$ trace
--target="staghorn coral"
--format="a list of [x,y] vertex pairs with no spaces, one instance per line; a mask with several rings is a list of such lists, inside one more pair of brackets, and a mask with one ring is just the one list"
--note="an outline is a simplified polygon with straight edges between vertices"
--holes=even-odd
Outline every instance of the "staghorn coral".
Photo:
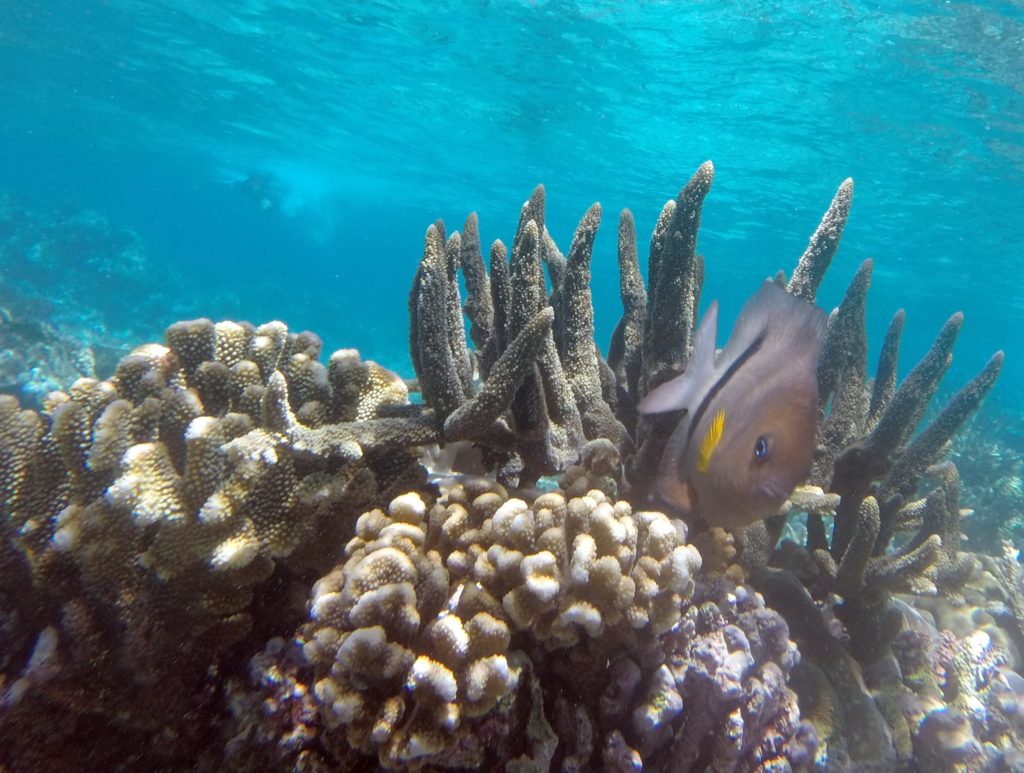
[[[827,625],[848,629],[851,650],[867,663],[881,656],[900,625],[890,603],[892,591],[941,592],[955,596],[973,569],[973,560],[960,551],[959,481],[954,467],[940,462],[954,433],[977,408],[999,374],[1001,352],[919,433],[914,432],[946,368],[963,316],[955,314],[940,333],[932,350],[899,386],[896,379],[898,348],[905,315],[897,313],[887,333],[874,381],[868,379],[864,311],[872,266],[867,260],[858,271],[842,304],[830,318],[819,377],[822,417],[818,452],[809,487],[797,492],[787,507],[807,515],[803,549],[791,545],[779,554],[771,549],[786,522],[779,518],[735,536],[748,571],[773,561],[797,573],[818,599],[831,599],[839,614]],[[645,417],[638,422],[632,405],[648,388],[678,373],[687,363],[704,265],[694,249],[702,202],[710,186],[714,169],[707,163],[664,210],[651,243],[648,292],[639,273],[632,217],[626,210],[620,220],[619,259],[624,315],[613,337],[604,393],[631,442],[606,432],[604,439],[617,445],[625,474],[621,489],[643,497],[675,416]],[[811,301],[838,247],[852,199],[852,182],[846,180],[840,187],[786,289]],[[587,298],[570,266],[546,237],[543,255],[548,267],[556,340],[577,340],[588,319],[569,299]],[[518,273],[495,271],[502,263],[492,262],[492,297],[505,300],[518,290],[534,299],[539,281],[536,270]],[[582,220],[574,245],[590,241],[599,212],[593,207]],[[921,498],[914,498],[918,487],[930,475],[941,483]],[[543,202],[535,192],[520,221],[542,210]],[[857,682],[859,666],[851,661],[844,665],[847,681]],[[569,359],[575,366],[588,361],[582,346]],[[582,389],[576,388],[577,407],[583,415]],[[834,522],[831,538],[825,531],[825,517]],[[495,319],[500,319],[499,304],[492,304]]]
[[[475,215],[471,215],[462,235],[454,234],[445,245],[443,225],[428,227],[425,251],[410,294],[410,337],[413,362],[425,402],[443,426],[445,441],[470,439],[488,452],[503,481],[530,484],[543,474],[558,474],[574,463],[585,440],[606,439],[622,450],[631,444],[625,428],[614,412],[615,396],[612,375],[593,342],[593,311],[589,288],[589,264],[600,219],[600,206],[592,206],[579,225],[567,258],[563,258],[544,226],[544,188],[539,186],[523,207],[511,253],[498,241],[490,250],[490,276],[484,270]],[[476,350],[472,357],[466,348],[456,272],[461,267],[469,294],[465,306]],[[483,383],[473,384],[472,367],[474,360]],[[548,294],[541,265],[547,265],[551,286]]]
[[[703,202],[713,181],[714,168],[710,161],[701,165],[675,200],[664,205],[651,238],[648,266],[648,283],[646,308],[639,310],[643,297],[636,264],[635,237],[630,224],[632,218],[628,210],[622,214],[620,229],[620,266],[629,266],[622,274],[631,289],[625,296],[624,327],[629,319],[644,319],[643,336],[634,336],[632,346],[623,348],[622,361],[640,361],[641,365],[636,385],[629,384],[628,399],[620,399],[623,418],[635,417],[635,404],[650,390],[682,372],[689,359],[695,336],[700,293],[704,275],[704,260],[695,252]],[[678,413],[646,415],[637,421],[635,429],[636,454],[627,464],[627,475],[634,486],[652,491],[654,477],[666,442],[678,420]],[[612,369],[618,367],[618,360],[612,360]]]
[[[898,385],[896,377],[899,340],[904,324],[903,311],[896,313],[883,344],[875,379],[869,380],[864,316],[873,263],[863,262],[841,304],[830,316],[819,373],[821,416],[818,450],[808,489],[796,493],[789,507],[807,515],[803,547],[791,543],[780,552],[772,549],[786,522],[778,518],[735,535],[748,572],[772,562],[796,574],[818,600],[830,600],[837,612],[825,628],[845,627],[850,642],[832,655],[843,661],[847,682],[857,682],[859,666],[848,659],[846,647],[866,664],[881,658],[901,624],[890,600],[893,591],[942,592],[955,599],[975,564],[960,548],[960,485],[955,467],[942,461],[953,435],[977,408],[997,378],[1003,357],[998,352],[976,378],[954,396],[922,431],[916,430],[949,362],[962,315],[952,315],[923,361]],[[701,205],[713,178],[713,167],[706,163],[664,210],[652,238],[646,291],[639,271],[632,217],[625,211],[620,220],[619,261],[624,314],[611,343],[604,395],[631,442],[606,431],[602,437],[618,447],[625,475],[621,488],[642,498],[651,487],[651,475],[677,417],[670,415],[637,418],[632,406],[647,390],[684,369],[691,348],[704,265],[695,248]],[[589,368],[589,348],[576,346],[589,322],[580,261],[564,260],[549,239],[543,239],[559,353],[567,373]],[[811,302],[838,248],[852,200],[852,181],[842,183],[786,288]],[[499,301],[515,295],[535,299],[544,285],[535,264],[517,264],[530,270],[491,271],[494,318],[500,320]],[[600,210],[591,207],[577,230],[574,247],[590,243]],[[540,222],[543,200],[537,191],[525,207],[520,222]],[[931,476],[940,484],[918,498],[917,489]],[[585,416],[584,387],[574,390],[578,411]],[[533,231],[516,236],[518,244],[535,247]],[[832,535],[826,533],[825,518],[832,519]],[[859,691],[866,712],[871,699]]]
[[[1001,367],[1002,353],[996,353],[979,375],[954,396],[923,431],[913,434],[948,365],[963,315],[951,316],[930,350],[897,388],[894,377],[903,314],[898,314],[887,336],[874,385],[867,380],[864,308],[872,263],[863,263],[841,304],[829,319],[819,373],[819,397],[823,417],[819,431],[819,450],[811,480],[838,496],[832,534],[827,536],[821,514],[808,514],[806,550],[814,559],[815,569],[791,550],[772,559],[780,566],[789,566],[820,599],[834,592],[843,598],[837,611],[852,635],[852,650],[866,664],[882,657],[899,624],[891,609],[889,591],[900,590],[957,592],[971,572],[971,559],[960,552],[959,478],[951,463],[932,468],[946,450],[951,437],[978,406],[995,381]],[[922,499],[912,498],[928,472],[941,476],[943,483]],[[895,536],[906,531],[910,536],[894,542]]]
[[[953,478],[921,500],[914,497],[928,470],[941,460],[951,437],[977,408],[999,375],[1001,352],[920,432],[914,433],[949,363],[962,315],[952,316],[921,363],[898,386],[895,378],[903,312],[896,315],[884,342],[875,380],[869,381],[864,316],[873,263],[863,262],[841,304],[830,316],[819,371],[820,426],[818,451],[810,480],[831,502],[808,503],[806,551],[816,562],[817,595],[844,594],[842,610],[862,638],[857,652],[869,660],[884,647],[883,625],[888,590],[937,586],[952,593],[970,572],[969,560],[959,554],[959,490]],[[601,210],[593,206],[582,218],[566,260],[543,229],[544,195],[540,187],[524,206],[507,271],[500,244],[492,252],[490,305],[479,300],[485,286],[479,248],[470,247],[472,310],[490,309],[496,345],[482,339],[482,353],[502,351],[518,326],[543,307],[544,282],[539,262],[547,264],[558,368],[546,342],[538,351],[537,368],[553,367],[550,383],[559,384],[566,373],[587,439],[603,438],[618,448],[625,473],[622,490],[647,495],[667,437],[678,418],[670,413],[636,418],[634,404],[645,392],[684,369],[692,343],[705,262],[695,252],[702,205],[713,179],[714,167],[706,162],[662,213],[651,240],[647,290],[640,275],[632,218],[628,210],[620,217],[619,260],[624,314],[615,334],[607,369],[592,348],[592,311],[585,279]],[[424,331],[427,308],[437,310],[436,337],[445,347],[420,345],[420,370],[446,360],[442,349],[453,352],[450,361],[466,364],[462,320],[451,310],[458,307],[457,264],[462,242],[443,248],[443,229],[428,231],[428,248],[414,290],[419,317],[414,314],[413,331]],[[515,430],[516,452],[524,462],[528,484],[541,472],[563,471],[573,458],[556,452],[559,423],[539,417],[536,382],[524,376],[523,387],[489,400],[488,422],[504,400],[509,407],[503,427]],[[837,250],[852,201],[853,183],[843,181],[787,285],[789,292],[811,301]],[[755,526],[739,537],[749,567],[766,564],[783,522]],[[425,387],[425,400],[440,410],[469,411],[474,399],[469,392],[444,397]],[[465,367],[424,376],[420,383],[467,384]],[[446,292],[439,301],[427,304],[426,279],[433,274]],[[834,510],[833,535],[826,536],[823,517]],[[606,420],[608,408],[616,412],[614,429]],[[441,355],[427,359],[422,353],[436,349]],[[547,445],[527,448],[543,436]],[[492,394],[486,383],[480,394]]]
[[[651,240],[647,290],[640,273],[632,214],[624,209],[619,222],[619,261],[624,315],[614,333],[607,363],[595,344],[589,267],[602,210],[595,204],[583,215],[565,258],[544,227],[545,193],[540,185],[524,205],[510,254],[500,241],[491,247],[489,276],[483,267],[477,219],[471,215],[462,234],[453,234],[446,243],[443,224],[436,223],[427,229],[425,250],[410,293],[410,338],[412,358],[428,412],[443,429],[445,441],[470,440],[484,450],[489,466],[504,483],[530,485],[542,474],[559,474],[576,462],[585,441],[604,440],[617,448],[624,466],[623,487],[648,492],[666,441],[679,416],[669,413],[638,418],[635,405],[651,389],[681,372],[692,348],[705,263],[695,251],[701,208],[713,180],[714,166],[706,161],[674,200],[665,204]],[[800,293],[811,295],[836,247],[848,207],[851,185],[846,183],[804,257]],[[461,268],[468,294],[465,307],[475,351],[467,351],[457,277]],[[474,362],[482,383],[474,382]]]

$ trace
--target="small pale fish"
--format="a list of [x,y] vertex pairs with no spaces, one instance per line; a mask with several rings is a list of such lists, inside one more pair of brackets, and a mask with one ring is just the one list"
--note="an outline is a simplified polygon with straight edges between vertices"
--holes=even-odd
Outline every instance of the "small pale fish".
[[637,406],[641,414],[686,410],[665,447],[657,478],[660,496],[686,514],[705,519],[710,525],[738,528],[774,514],[809,472],[814,448],[818,406],[816,375],[826,315],[811,303],[793,296],[773,282],[767,282],[745,303],[725,349],[716,357],[717,301],[711,304],[700,323],[690,361],[682,374],[651,391]]

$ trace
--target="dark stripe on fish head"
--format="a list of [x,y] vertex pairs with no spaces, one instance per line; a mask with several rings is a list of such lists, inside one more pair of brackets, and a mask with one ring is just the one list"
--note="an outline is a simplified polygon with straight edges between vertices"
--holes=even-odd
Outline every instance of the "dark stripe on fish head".
[[[694,412],[687,437],[687,445],[694,441],[694,435],[698,426],[703,426],[703,431],[707,431],[707,424],[706,419],[709,407],[718,397],[721,391],[738,372],[743,366],[761,347],[765,339],[766,331],[764,331],[732,362],[728,366],[720,378],[716,380]],[[698,435],[698,441],[703,437]],[[716,405],[716,410],[720,409]]]

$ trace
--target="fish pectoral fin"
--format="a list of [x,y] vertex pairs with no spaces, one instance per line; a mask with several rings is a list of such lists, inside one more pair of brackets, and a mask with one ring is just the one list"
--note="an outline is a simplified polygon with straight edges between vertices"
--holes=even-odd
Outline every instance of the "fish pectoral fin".
[[658,490],[663,499],[677,508],[687,515],[692,514],[696,507],[697,502],[696,493],[690,483],[686,480],[679,480],[676,476],[670,478],[662,477],[659,481]]
[[693,373],[684,373],[660,385],[649,392],[637,405],[638,412],[642,414],[650,414],[668,412],[686,408],[693,391]]
[[688,363],[682,374],[654,388],[641,399],[637,406],[638,412],[642,414],[659,413],[682,409],[693,409],[707,380],[713,375],[715,361],[715,345],[717,326],[717,301],[713,301],[704,316],[697,332],[695,344]]
[[721,440],[723,435],[725,419],[725,410],[719,409],[716,413],[707,432],[702,440],[698,456],[697,471],[703,474],[707,472],[711,459]]

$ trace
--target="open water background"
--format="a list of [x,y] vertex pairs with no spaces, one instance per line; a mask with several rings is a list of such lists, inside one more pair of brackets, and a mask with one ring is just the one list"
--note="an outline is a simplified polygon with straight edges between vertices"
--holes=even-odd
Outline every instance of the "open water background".
[[[66,204],[91,208],[140,233],[159,283],[175,291],[137,324],[155,339],[173,320],[200,316],[284,322],[320,333],[328,350],[350,345],[408,375],[406,298],[427,225],[440,216],[455,231],[471,209],[480,215],[482,239],[511,241],[521,203],[539,181],[548,187],[548,229],[565,252],[585,207],[601,200],[605,217],[592,267],[599,341],[606,342],[620,313],[614,243],[619,209],[628,205],[636,216],[642,256],[659,211],[706,158],[716,162],[716,180],[705,206],[698,248],[708,260],[704,300],[719,298],[728,320],[765,275],[793,267],[841,180],[851,175],[856,186],[851,220],[819,301],[833,307],[862,259],[876,258],[868,321],[874,356],[889,318],[900,306],[907,310],[902,371],[918,360],[949,313],[963,309],[967,318],[946,385],[959,388],[1001,347],[1008,361],[994,400],[1016,412],[1024,386],[1024,16],[1020,2],[443,2],[288,2],[212,0],[6,0],[0,6],[0,186],[43,206]],[[136,302],[109,276],[93,275],[95,307]],[[257,194],[245,190],[247,179],[267,186]]]

